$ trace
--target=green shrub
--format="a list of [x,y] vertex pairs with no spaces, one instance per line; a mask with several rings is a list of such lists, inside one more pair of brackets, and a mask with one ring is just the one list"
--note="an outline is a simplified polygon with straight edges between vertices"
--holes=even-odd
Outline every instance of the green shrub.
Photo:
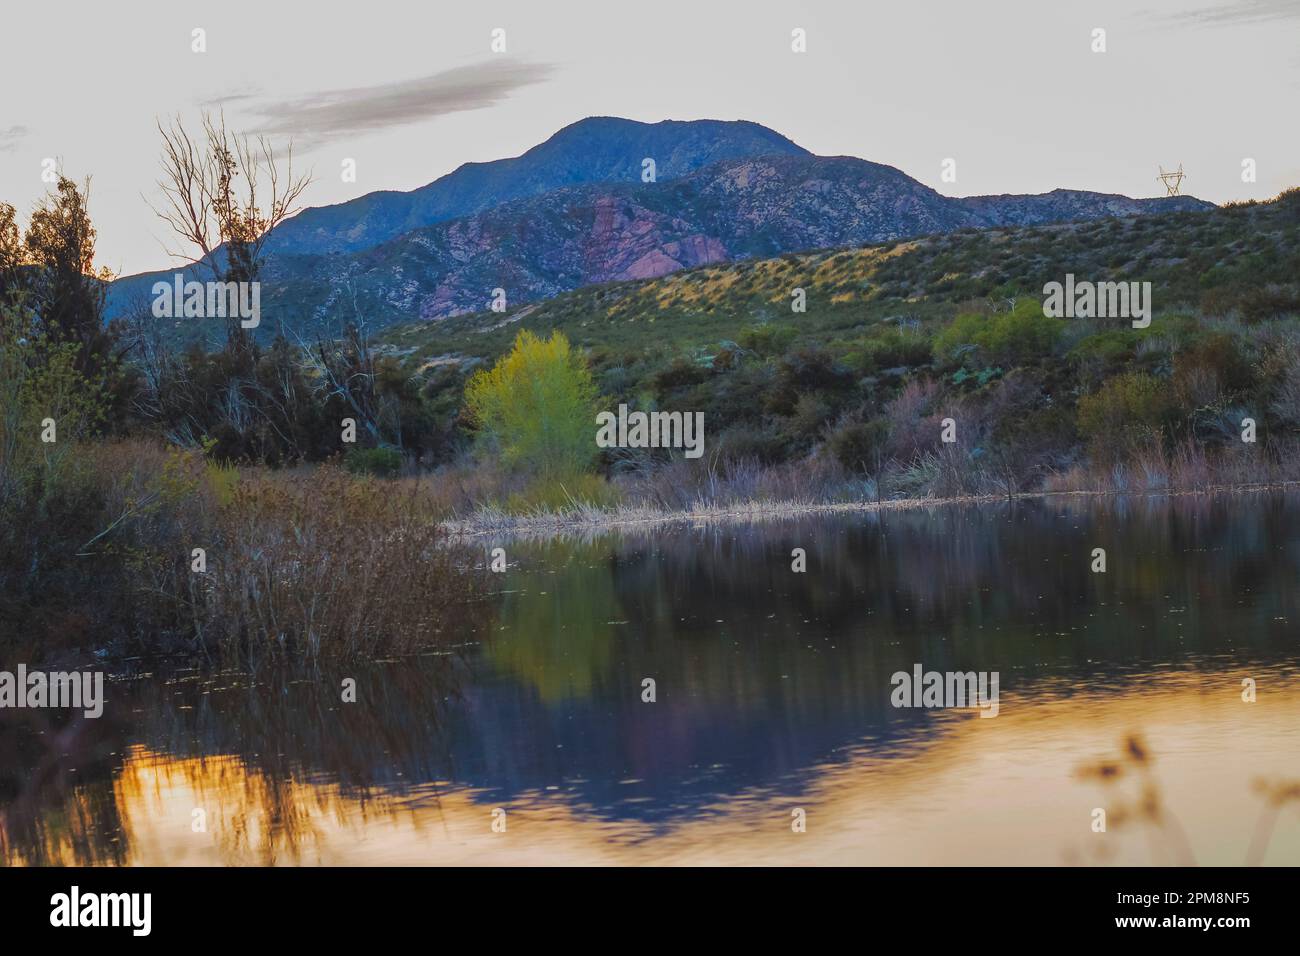
[[774,428],[768,422],[760,425],[742,424],[733,426],[718,434],[714,445],[721,460],[728,461],[753,460],[768,463],[780,461],[786,456],[786,446],[783,437],[775,432]]
[[1030,298],[1020,302],[1010,311],[986,317],[972,314],[960,315],[936,337],[934,350],[936,358],[945,363],[950,363],[972,353],[966,346],[975,346],[980,355],[976,360],[981,366],[993,364],[1016,366],[1042,360],[1050,355],[1063,334],[1062,320],[1046,316],[1040,303]]
[[977,386],[982,387],[1003,374],[1003,369],[999,366],[994,366],[972,371],[964,367],[957,370],[952,377],[953,384],[960,385],[973,380]]
[[1199,374],[1206,374],[1212,377],[1224,393],[1235,394],[1249,389],[1254,381],[1254,372],[1236,339],[1229,334],[1214,332],[1201,335],[1174,356],[1173,375],[1175,390],[1180,391],[1187,380]]
[[783,415],[792,415],[801,396],[817,392],[840,392],[852,388],[855,383],[855,378],[849,369],[838,361],[834,355],[822,346],[810,346],[797,349],[785,356],[779,363],[775,385],[768,398],[769,409]]
[[827,441],[829,449],[839,463],[848,470],[872,473],[876,470],[884,453],[889,434],[889,424],[881,417],[867,422],[853,422],[842,425],[832,432]]
[[1285,316],[1300,315],[1300,292],[1293,286],[1271,284],[1252,288],[1241,295],[1240,308],[1242,319],[1251,324]]
[[903,367],[908,368],[929,365],[933,347],[929,339],[919,334],[905,332],[896,328],[890,328],[874,334],[861,342],[860,346],[846,354],[845,360],[861,372],[868,374],[882,369]]
[[688,388],[703,382],[709,377],[709,368],[699,362],[691,361],[679,356],[674,359],[671,364],[656,373],[653,380],[655,391],[662,398],[679,389]]
[[1122,364],[1132,360],[1139,340],[1132,331],[1115,329],[1087,336],[1078,342],[1068,353],[1068,358],[1080,365],[1094,363],[1106,366]]
[[784,353],[797,335],[797,331],[793,326],[763,323],[750,326],[741,332],[739,339],[740,345],[764,357],[771,357]]
[[979,339],[983,334],[988,320],[984,315],[966,313],[959,315],[934,338],[934,356],[940,363],[949,364],[960,359],[966,352],[979,347]]
[[1157,439],[1173,411],[1172,395],[1162,381],[1148,374],[1130,372],[1108,379],[1095,394],[1081,397],[1078,404],[1078,424],[1080,432],[1089,439],[1093,454],[1102,464],[1118,460],[1137,443]]
[[346,470],[355,475],[366,475],[384,478],[394,478],[399,474],[402,463],[402,455],[398,450],[390,448],[357,448],[349,451],[343,460]]

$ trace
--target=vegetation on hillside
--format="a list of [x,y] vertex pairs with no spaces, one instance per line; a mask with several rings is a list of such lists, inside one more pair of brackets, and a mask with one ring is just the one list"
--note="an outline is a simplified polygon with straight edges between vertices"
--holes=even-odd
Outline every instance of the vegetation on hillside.
[[[505,352],[521,328],[540,336],[561,332],[585,354],[605,408],[705,411],[708,456],[693,465],[664,453],[603,455],[599,468],[633,495],[652,489],[669,504],[716,492],[729,475],[744,475],[799,467],[812,494],[893,496],[1031,490],[1052,487],[1141,488],[1290,477],[1300,409],[1300,190],[1268,203],[1247,203],[1210,211],[940,236],[911,242],[703,268],[652,281],[591,287],[502,314],[489,312],[391,329],[379,337],[376,353],[401,362],[427,403],[452,408],[467,376]],[[1068,274],[1094,281],[1150,281],[1155,313],[1149,328],[1135,329],[1125,319],[1053,319],[1042,313],[1042,287]],[[939,441],[943,418],[956,422],[956,443]],[[1244,418],[1256,421],[1256,443],[1240,441]],[[806,297],[806,312],[792,310],[797,289]],[[437,454],[439,462],[456,458],[454,445]]]

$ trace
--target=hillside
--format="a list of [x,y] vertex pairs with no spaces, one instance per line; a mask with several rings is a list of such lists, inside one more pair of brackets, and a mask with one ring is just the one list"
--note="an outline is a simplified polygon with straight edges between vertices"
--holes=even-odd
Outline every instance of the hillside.
[[[1024,454],[1012,467],[1018,483],[1031,484],[1086,457],[1091,427],[1079,418],[1079,402],[1126,375],[1149,376],[1153,387],[1170,390],[1182,405],[1159,404],[1172,438],[1193,433],[1223,439],[1238,408],[1252,409],[1269,441],[1291,440],[1300,423],[1300,190],[1273,201],[1211,210],[1041,226],[972,230],[851,250],[821,252],[702,267],[651,280],[611,283],[585,288],[500,314],[490,312],[394,327],[379,335],[380,347],[422,382],[422,394],[445,414],[454,414],[467,373],[505,352],[521,327],[543,335],[558,329],[587,352],[607,404],[707,411],[713,451],[773,462],[791,460],[819,447],[838,448],[847,466],[870,453],[911,461],[936,430],[940,410],[964,409],[972,428],[964,436],[966,454]],[[1149,329],[1135,330],[1122,320],[1044,319],[1040,303],[1042,286],[1068,273],[1085,279],[1152,282],[1155,318]],[[807,293],[807,313],[791,313],[791,291],[799,287]]]
[[[1294,191],[1283,200],[1145,217],[1131,216],[1087,222],[963,231],[853,249],[810,252],[691,269],[651,281],[609,282],[560,294],[547,301],[512,307],[502,314],[484,310],[434,323],[402,323],[379,333],[378,341],[410,352],[412,358],[455,353],[471,359],[499,354],[521,325],[542,333],[558,328],[584,347],[599,348],[623,343],[640,326],[655,325],[657,335],[684,347],[706,347],[756,324],[769,324],[807,335],[894,318],[950,318],[960,304],[1027,294],[1041,296],[1041,286],[1068,273],[1156,282],[1158,310],[1193,309],[1222,293],[1233,303],[1265,275],[1293,286],[1300,277],[1298,201]],[[791,314],[790,291],[799,286],[808,294],[807,314]]]

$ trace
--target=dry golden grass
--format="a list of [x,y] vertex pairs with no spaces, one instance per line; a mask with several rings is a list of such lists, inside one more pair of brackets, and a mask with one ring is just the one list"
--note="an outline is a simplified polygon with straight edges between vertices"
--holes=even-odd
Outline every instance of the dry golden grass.
[[243,477],[212,528],[213,542],[197,597],[197,626],[206,645],[218,647],[225,658],[364,658],[411,653],[438,643],[452,627],[453,608],[474,598],[477,578],[464,554],[448,546],[440,523],[445,512],[420,481],[392,482],[351,476],[332,464],[303,475],[257,474]]
[[[469,537],[510,535],[531,538],[592,535],[623,528],[681,524],[699,525],[730,522],[753,523],[790,520],[816,515],[893,511],[1056,498],[1102,498],[1135,493],[1083,488],[1028,492],[840,501],[807,498],[712,501],[701,498],[679,509],[644,503],[630,503],[604,508],[581,504],[558,509],[515,513],[488,504],[462,517],[447,518],[442,527],[451,537]],[[1140,497],[1172,498],[1227,494],[1248,494],[1300,488],[1300,482],[1290,481],[1267,484],[1216,485],[1186,490],[1160,489],[1136,493]]]

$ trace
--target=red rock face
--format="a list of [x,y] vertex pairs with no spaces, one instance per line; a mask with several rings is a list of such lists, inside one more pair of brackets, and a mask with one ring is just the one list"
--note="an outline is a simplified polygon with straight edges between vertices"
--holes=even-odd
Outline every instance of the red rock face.
[[626,223],[626,218],[623,214],[618,200],[613,197],[602,197],[595,205],[590,244],[597,247],[604,247],[615,238],[616,234],[622,231]]
[[654,249],[643,255],[616,276],[610,277],[616,279],[635,279],[658,278],[680,269],[726,261],[728,257],[724,245],[716,238],[697,234],[686,237],[682,240],[665,244],[662,249]]
[[696,232],[683,236],[681,232],[690,228],[690,224],[615,197],[602,197],[593,205],[591,230],[585,247],[584,266],[588,282],[656,278],[684,268],[724,261],[729,258],[726,247],[719,238]]
[[682,264],[671,256],[664,250],[654,249],[643,255],[616,276],[617,279],[643,279],[660,277],[682,268]]

